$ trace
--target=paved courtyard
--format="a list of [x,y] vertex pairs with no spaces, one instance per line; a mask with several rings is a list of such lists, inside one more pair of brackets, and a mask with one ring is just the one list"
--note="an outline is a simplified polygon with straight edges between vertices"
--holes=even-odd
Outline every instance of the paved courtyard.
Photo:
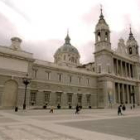
[[140,140],[140,107],[132,110],[127,109],[123,116],[117,116],[117,109],[89,109],[85,110],[85,109],[81,110],[80,114],[74,114],[75,110],[55,110],[53,114],[49,114],[49,110],[19,110],[18,112],[14,112],[14,110],[0,110],[0,140]]

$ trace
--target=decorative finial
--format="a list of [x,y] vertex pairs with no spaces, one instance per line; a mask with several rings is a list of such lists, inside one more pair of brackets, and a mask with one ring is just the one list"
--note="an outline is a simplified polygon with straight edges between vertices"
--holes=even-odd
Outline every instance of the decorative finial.
[[102,13],[102,4],[100,4],[100,5],[101,15]]
[[69,35],[69,27],[67,30],[67,35]]
[[65,39],[65,44],[70,44],[70,40],[69,33],[69,29],[67,29],[67,35]]
[[101,14],[100,15],[100,19],[103,19],[104,17],[102,11],[102,4],[100,4],[100,8]]
[[131,24],[130,25],[130,35],[132,35]]
[[132,32],[131,23],[130,25],[130,31],[129,36],[129,40],[131,40],[135,39]]

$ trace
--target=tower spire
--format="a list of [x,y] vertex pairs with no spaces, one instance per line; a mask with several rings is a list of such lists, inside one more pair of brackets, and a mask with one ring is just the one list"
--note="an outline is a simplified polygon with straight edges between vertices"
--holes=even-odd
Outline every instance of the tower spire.
[[69,36],[69,29],[67,29],[67,35],[65,39],[65,44],[70,44],[70,40],[71,40]]
[[132,31],[131,26],[131,25],[130,23],[130,27],[129,40],[135,39],[134,38]]
[[102,10],[102,5],[100,5],[100,9],[101,13],[100,15],[100,19],[103,19],[104,18]]

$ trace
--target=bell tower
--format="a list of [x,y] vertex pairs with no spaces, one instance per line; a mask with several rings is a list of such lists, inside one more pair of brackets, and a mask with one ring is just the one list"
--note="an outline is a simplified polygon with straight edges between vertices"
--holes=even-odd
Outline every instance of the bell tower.
[[102,6],[101,8],[101,12],[98,23],[97,24],[95,30],[95,51],[99,51],[103,49],[107,49],[111,50],[110,36],[110,32],[109,27],[104,18],[102,10]]
[[130,26],[130,31],[128,39],[126,45],[127,49],[127,53],[129,56],[130,57],[135,59],[139,58],[139,53],[138,49],[139,47],[137,42],[134,37]]
[[[97,73],[98,77],[98,87],[97,85],[98,91],[97,93],[98,97],[97,101],[98,103],[98,107],[108,106],[109,102],[108,98],[109,96],[113,97],[114,96],[113,85],[113,78],[109,76],[113,74],[113,51],[111,50],[110,35],[110,31],[109,27],[104,18],[102,10],[102,6],[101,9],[101,10],[99,19],[97,24],[95,28],[95,50],[94,54],[95,58],[95,72]],[[104,103],[100,103],[100,99],[103,97],[104,97],[103,101],[102,102]],[[101,89],[103,90],[100,90]]]

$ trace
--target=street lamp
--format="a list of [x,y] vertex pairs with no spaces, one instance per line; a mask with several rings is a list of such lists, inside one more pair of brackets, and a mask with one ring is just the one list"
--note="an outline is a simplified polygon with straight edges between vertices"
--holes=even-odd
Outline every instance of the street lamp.
[[27,109],[26,108],[26,99],[27,87],[31,80],[28,76],[28,75],[27,73],[26,77],[25,77],[22,79],[25,86],[25,92],[23,106],[23,110]]

